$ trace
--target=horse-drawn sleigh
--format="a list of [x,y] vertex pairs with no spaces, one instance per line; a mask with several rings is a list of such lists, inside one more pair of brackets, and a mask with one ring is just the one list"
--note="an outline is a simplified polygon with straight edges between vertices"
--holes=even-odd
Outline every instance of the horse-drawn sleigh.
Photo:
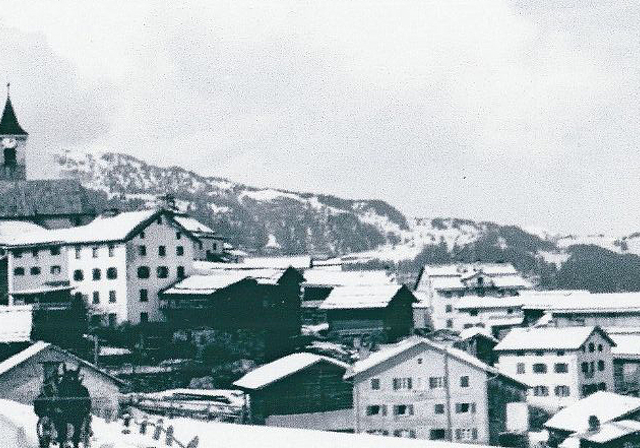
[[39,419],[37,425],[37,434],[41,448],[49,448],[52,442],[57,442],[59,447],[66,447],[70,441],[74,448],[79,448],[81,441],[84,448],[88,448],[91,435],[91,398],[87,389],[82,383],[82,379],[79,374],[80,368],[74,369],[69,369],[63,364],[62,372],[56,371],[45,378],[40,393],[34,401],[34,410]]

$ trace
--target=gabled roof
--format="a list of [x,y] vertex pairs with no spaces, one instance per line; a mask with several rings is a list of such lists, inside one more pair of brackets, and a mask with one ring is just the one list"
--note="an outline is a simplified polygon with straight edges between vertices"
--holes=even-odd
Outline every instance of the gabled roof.
[[617,419],[621,418],[633,412],[640,410],[640,398],[630,396],[626,396],[604,391],[598,391],[582,399],[567,406],[559,411],[543,425],[547,428],[571,432],[572,433],[585,431],[589,428],[588,421],[590,416],[595,415],[599,420],[601,424]]
[[633,420],[621,420],[623,421],[609,422],[601,425],[599,429],[595,431],[589,431],[579,434],[574,435],[573,437],[595,443],[602,444],[611,442],[634,433],[640,433],[640,422]]
[[475,337],[482,337],[486,339],[490,340],[496,343],[500,342],[494,337],[492,335],[488,329],[479,327],[472,327],[470,328],[464,329],[460,332],[459,336],[462,341],[466,340],[471,339]]
[[166,294],[210,295],[219,290],[240,282],[249,277],[247,272],[237,271],[219,271],[206,274],[196,274],[188,277],[175,284],[162,293]]
[[346,371],[350,366],[347,364],[328,357],[310,353],[294,353],[259,367],[248,373],[234,383],[234,386],[244,389],[254,390],[261,389],[277,381],[294,374],[320,362],[326,362],[342,368]]
[[313,268],[305,271],[303,275],[305,279],[303,286],[309,286],[332,287],[343,286],[358,286],[396,284],[395,277],[382,270],[345,271],[337,271]]
[[0,376],[8,372],[19,365],[25,362],[45,349],[50,348],[60,353],[73,359],[79,364],[86,368],[88,368],[104,376],[121,386],[126,386],[125,382],[111,375],[93,364],[88,362],[65,350],[52,344],[43,341],[39,341],[34,343],[24,350],[14,355],[0,363]]
[[197,237],[205,236],[210,237],[216,236],[214,230],[207,226],[203,224],[194,218],[185,214],[176,214],[173,218],[177,223],[185,229],[190,232]]
[[380,308],[386,308],[395,296],[404,291],[412,296],[412,302],[418,301],[408,288],[403,285],[370,285],[366,286],[342,286],[334,288],[329,294],[320,307],[320,309],[357,309]]
[[640,359],[640,334],[611,334],[610,337],[615,342],[616,346],[612,348],[612,351],[614,358],[623,359]]
[[532,285],[519,274],[515,269],[512,264],[506,263],[461,263],[457,264],[433,265],[427,265],[422,268],[416,283],[416,287],[420,286],[423,276],[429,279],[432,289],[437,290],[460,290],[468,288],[464,283],[475,277],[482,275],[490,280],[488,284],[492,284],[496,287],[502,288],[525,289],[531,289]]
[[521,381],[483,362],[477,358],[464,351],[446,346],[437,344],[427,339],[415,336],[413,336],[402,341],[390,347],[371,354],[365,359],[355,363],[345,376],[345,378],[349,378],[354,377],[368,371],[373,368],[395,358],[408,350],[421,345],[428,348],[444,354],[445,353],[457,360],[467,364],[474,368],[479,369],[488,373],[500,376],[518,384],[525,389],[530,387]]
[[[25,246],[41,244],[83,244],[97,242],[110,242],[127,241],[145,228],[148,224],[162,215],[172,219],[171,212],[163,209],[151,209],[138,211],[122,212],[114,216],[99,216],[91,222],[85,225],[75,227],[31,232],[5,241],[6,246]],[[188,237],[195,239],[197,238],[181,226],[174,220],[177,226],[185,231]]]
[[602,330],[596,326],[586,326],[584,327],[545,327],[513,328],[493,350],[498,351],[533,350],[578,350],[584,343],[594,332],[598,332],[614,346],[615,342]]
[[18,122],[10,97],[7,94],[7,98],[1,120],[0,121],[0,135],[28,135],[28,133],[22,128]]

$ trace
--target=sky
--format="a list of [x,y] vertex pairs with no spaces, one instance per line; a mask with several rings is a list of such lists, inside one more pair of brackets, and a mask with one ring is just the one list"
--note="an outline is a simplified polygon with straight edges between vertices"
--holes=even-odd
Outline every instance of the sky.
[[410,216],[456,217],[543,228],[556,232],[627,234],[640,230],[640,208],[635,201],[640,182],[640,3],[629,0],[553,0],[546,2],[503,0],[366,0],[102,1],[4,1],[0,16],[0,81],[11,81],[11,97],[22,126],[29,132],[29,176],[49,177],[53,170],[49,155],[62,149],[123,152],[161,166],[178,165],[201,174],[228,178],[250,185],[385,200]]

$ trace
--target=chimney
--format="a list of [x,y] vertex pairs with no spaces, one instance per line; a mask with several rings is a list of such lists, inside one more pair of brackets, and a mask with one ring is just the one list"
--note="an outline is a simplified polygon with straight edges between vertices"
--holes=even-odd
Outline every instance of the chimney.
[[597,416],[595,415],[591,415],[588,420],[589,430],[591,432],[595,432],[600,430],[600,422]]

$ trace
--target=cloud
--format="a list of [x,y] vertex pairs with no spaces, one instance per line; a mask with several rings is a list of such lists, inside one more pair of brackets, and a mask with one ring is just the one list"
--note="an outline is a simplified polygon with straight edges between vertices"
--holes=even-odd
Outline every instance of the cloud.
[[[118,2],[118,7],[75,7],[75,2],[63,2],[55,12],[41,3],[21,16],[7,12],[18,28],[43,35],[56,53],[65,55],[55,77],[67,77],[87,101],[74,96],[75,119],[51,117],[50,126],[42,128],[43,133],[81,121],[75,132],[52,141],[84,147],[124,151],[161,164],[179,164],[204,174],[227,176],[245,183],[339,194],[352,197],[380,197],[414,215],[448,215],[545,226],[555,230],[636,231],[640,213],[629,207],[627,193],[640,185],[631,168],[640,162],[639,144],[638,41],[640,7],[632,3],[585,5],[576,1],[558,0],[542,8],[528,2],[399,0],[392,2],[348,1],[279,1],[237,0],[233,2]],[[34,35],[21,34],[12,45],[22,45]],[[50,90],[61,96],[64,90],[49,81]],[[64,27],[57,26],[55,18],[64,14]],[[43,97],[36,91],[32,103]],[[28,59],[17,64],[29,68]],[[592,219],[596,208],[601,219]]]

